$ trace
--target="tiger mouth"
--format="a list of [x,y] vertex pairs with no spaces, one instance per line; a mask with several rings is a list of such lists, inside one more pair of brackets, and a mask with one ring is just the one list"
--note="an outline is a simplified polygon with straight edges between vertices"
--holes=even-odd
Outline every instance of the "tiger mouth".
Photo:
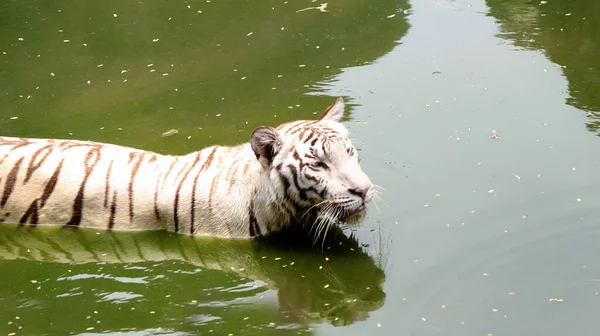
[[358,215],[365,211],[366,209],[366,205],[363,201],[363,203],[353,210],[347,213],[345,217],[347,218]]

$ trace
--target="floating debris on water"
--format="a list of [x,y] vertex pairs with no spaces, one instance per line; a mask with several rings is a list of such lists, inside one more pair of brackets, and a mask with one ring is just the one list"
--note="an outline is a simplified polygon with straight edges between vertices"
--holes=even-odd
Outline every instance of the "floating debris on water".
[[565,300],[561,298],[551,298],[550,297],[549,302],[562,302]]
[[178,130],[176,129],[173,129],[169,130],[163,133],[162,134],[163,137],[170,136],[174,135],[178,133]]
[[326,7],[327,9],[328,3],[324,3],[319,6],[313,7],[309,7],[301,9],[296,11],[297,13],[308,10],[313,9],[317,9],[322,12],[327,12]]

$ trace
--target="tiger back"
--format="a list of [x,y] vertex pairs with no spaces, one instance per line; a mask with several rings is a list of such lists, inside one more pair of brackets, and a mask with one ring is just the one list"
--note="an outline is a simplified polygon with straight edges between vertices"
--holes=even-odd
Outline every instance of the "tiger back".
[[261,236],[290,225],[310,225],[319,234],[325,234],[330,226],[341,223],[357,224],[364,218],[367,204],[375,192],[372,183],[360,167],[357,153],[347,136],[349,132],[340,122],[345,107],[340,97],[318,120],[303,120],[286,123],[276,128],[262,126],[255,129],[249,142],[235,146],[213,146],[182,156],[165,155],[117,145],[88,141],[0,137],[0,223],[18,223],[22,225],[62,225],[124,230],[163,229],[186,234],[244,238]]

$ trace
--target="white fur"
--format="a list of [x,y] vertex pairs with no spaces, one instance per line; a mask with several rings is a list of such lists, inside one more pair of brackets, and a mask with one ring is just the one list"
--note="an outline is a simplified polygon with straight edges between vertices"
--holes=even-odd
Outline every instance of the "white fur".
[[[53,224],[64,225],[76,217],[76,198],[88,171],[89,175],[84,185],[79,226],[106,228],[123,229],[166,229],[188,234],[246,238],[251,236],[251,216],[256,217],[255,231],[265,234],[295,223],[321,226],[341,222],[355,223],[364,217],[364,211],[352,212],[361,209],[372,199],[373,191],[372,184],[360,167],[357,154],[347,136],[348,130],[340,123],[344,110],[344,102],[340,99],[327,109],[319,121],[295,121],[281,125],[277,128],[259,127],[252,135],[250,142],[234,147],[213,146],[184,156],[167,156],[126,147],[92,142],[63,140],[0,138],[0,197],[6,197],[6,203],[0,207],[0,221],[7,222],[33,224]],[[306,138],[311,132],[321,136],[314,146],[298,137],[302,134]],[[56,185],[43,204],[42,200],[50,187],[52,174],[59,176]],[[307,165],[313,164],[313,169],[299,167],[295,154],[299,155]],[[295,168],[300,189],[296,188],[292,173]],[[312,185],[314,190],[321,190],[322,195],[304,189]],[[325,164],[327,168],[315,166],[317,161]],[[315,185],[310,176],[323,182]],[[304,158],[317,154],[318,160]],[[286,181],[290,186],[289,191],[284,190]],[[298,199],[304,193],[309,199]],[[30,180],[24,182],[29,170]],[[43,163],[31,171],[43,158]],[[324,155],[322,148],[326,149],[329,155]],[[327,184],[326,191],[322,189],[323,183]],[[356,190],[365,192],[357,195]],[[61,170],[56,169],[63,162]]]

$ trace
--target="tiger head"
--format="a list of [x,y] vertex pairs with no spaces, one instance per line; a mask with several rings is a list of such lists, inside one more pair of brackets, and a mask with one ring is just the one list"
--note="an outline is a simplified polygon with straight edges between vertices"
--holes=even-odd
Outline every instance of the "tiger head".
[[344,101],[339,97],[317,120],[302,120],[285,123],[276,128],[264,126],[256,128],[251,137],[251,146],[264,171],[277,194],[277,199],[289,203],[296,218],[312,212],[317,218],[317,222],[326,226],[335,223],[358,224],[366,216],[366,204],[372,200],[374,193],[374,185],[360,167],[358,153],[348,137],[348,130],[340,123],[344,112]]

